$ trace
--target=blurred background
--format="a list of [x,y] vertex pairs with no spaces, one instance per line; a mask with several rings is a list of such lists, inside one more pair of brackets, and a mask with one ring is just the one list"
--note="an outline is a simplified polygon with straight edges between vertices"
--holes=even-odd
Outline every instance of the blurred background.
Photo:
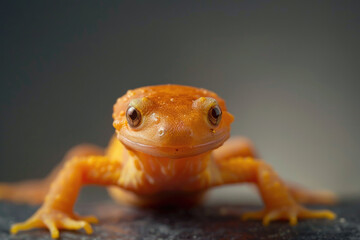
[[[105,146],[113,133],[111,113],[113,104],[126,90],[146,85],[172,83],[189,85],[211,89],[226,99],[229,110],[236,118],[232,128],[232,135],[245,135],[254,141],[261,156],[275,168],[283,178],[300,183],[307,187],[331,189],[343,196],[353,196],[360,193],[360,17],[360,1],[155,1],[140,2],[130,1],[9,1],[1,3],[0,14],[1,69],[0,74],[0,181],[15,181],[23,179],[43,177],[59,162],[68,149],[77,144],[87,142]],[[213,198],[223,198],[219,191],[241,199],[240,193],[233,188],[225,188],[214,193]]]

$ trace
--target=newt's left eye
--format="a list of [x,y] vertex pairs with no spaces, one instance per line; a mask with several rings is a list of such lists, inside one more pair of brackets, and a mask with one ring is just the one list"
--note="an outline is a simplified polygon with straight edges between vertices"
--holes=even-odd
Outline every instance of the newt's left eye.
[[219,125],[220,121],[221,121],[222,113],[222,112],[219,106],[217,105],[215,105],[211,107],[208,112],[208,119],[211,124],[215,126]]
[[134,128],[140,125],[141,121],[141,115],[140,111],[135,108],[136,107],[130,106],[129,106],[126,112],[126,117],[128,122],[130,126],[130,127]]

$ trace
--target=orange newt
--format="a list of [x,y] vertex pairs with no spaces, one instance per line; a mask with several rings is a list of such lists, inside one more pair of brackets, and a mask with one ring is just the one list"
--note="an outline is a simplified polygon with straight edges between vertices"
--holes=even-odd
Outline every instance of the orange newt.
[[11,233],[15,234],[19,231],[37,228],[48,228],[53,238],[59,238],[59,229],[77,230],[83,228],[89,234],[93,232],[90,223],[96,223],[97,219],[92,216],[82,217],[73,212],[74,203],[82,186],[92,184],[107,186],[111,195],[116,201],[144,207],[164,205],[192,205],[200,202],[206,190],[216,186],[235,183],[254,183],[258,188],[265,206],[261,211],[245,213],[242,219],[262,219],[264,225],[268,225],[270,221],[282,219],[289,221],[291,225],[295,225],[298,218],[321,218],[334,219],[336,214],[327,210],[311,210],[304,207],[300,203],[332,203],[335,196],[327,192],[313,192],[291,186],[283,182],[273,169],[265,162],[257,158],[252,143],[244,138],[233,138],[226,142],[230,135],[230,126],[234,119],[227,109],[224,100],[213,92],[203,89],[178,85],[159,85],[130,90],[114,104],[113,123],[116,133],[105,150],[91,145],[80,145],[70,151],[61,165],[50,174],[47,179],[0,185],[0,198],[19,202],[36,203],[44,202],[36,213],[25,222],[16,224],[11,227]]

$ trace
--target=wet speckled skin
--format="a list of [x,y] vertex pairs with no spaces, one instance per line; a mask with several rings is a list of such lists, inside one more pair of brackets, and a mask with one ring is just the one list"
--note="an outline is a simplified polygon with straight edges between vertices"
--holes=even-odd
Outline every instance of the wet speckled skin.
[[[92,147],[79,147],[70,154],[62,168],[51,179],[52,183],[50,187],[45,184],[42,190],[47,193],[43,205],[33,216],[23,223],[12,225],[11,233],[38,227],[45,227],[49,229],[53,238],[59,237],[59,229],[77,229],[84,228],[87,233],[93,232],[90,223],[97,222],[95,217],[81,217],[73,213],[73,207],[82,186],[88,184],[109,186],[111,195],[118,201],[139,206],[180,205],[192,205],[198,203],[207,189],[224,184],[247,182],[254,183],[258,188],[265,205],[265,210],[243,214],[243,219],[262,219],[264,225],[268,225],[271,220],[288,219],[292,225],[296,224],[298,218],[335,218],[335,214],[327,210],[320,211],[310,210],[300,205],[300,202],[333,202],[332,194],[314,193],[287,186],[268,164],[256,158],[252,144],[244,138],[235,138],[225,143],[230,134],[230,125],[234,118],[227,110],[224,100],[211,91],[192,87],[176,85],[159,85],[161,86],[144,87],[129,91],[123,97],[119,98],[114,106],[113,123],[116,133],[104,153]],[[42,194],[32,195],[25,192],[19,194],[19,188],[25,189],[22,183],[12,187],[0,184],[0,197],[15,200],[33,199]],[[136,109],[141,117],[140,124],[132,128],[126,113],[129,106]],[[209,109],[217,105],[222,111],[221,120],[215,125],[209,121]],[[33,189],[35,185],[29,184]],[[223,209],[223,213],[229,212]]]

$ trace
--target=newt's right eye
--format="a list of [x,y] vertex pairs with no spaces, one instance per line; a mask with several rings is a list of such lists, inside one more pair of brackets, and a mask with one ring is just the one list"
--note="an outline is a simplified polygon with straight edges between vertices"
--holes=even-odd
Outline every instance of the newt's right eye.
[[208,114],[208,119],[211,124],[215,126],[219,125],[220,121],[221,121],[222,113],[222,112],[219,106],[218,105],[214,105],[216,106],[213,106],[209,109]]
[[130,126],[130,127],[134,128],[140,125],[141,121],[141,115],[140,111],[138,111],[135,107],[131,106],[129,106],[126,112],[126,116],[128,123]]

